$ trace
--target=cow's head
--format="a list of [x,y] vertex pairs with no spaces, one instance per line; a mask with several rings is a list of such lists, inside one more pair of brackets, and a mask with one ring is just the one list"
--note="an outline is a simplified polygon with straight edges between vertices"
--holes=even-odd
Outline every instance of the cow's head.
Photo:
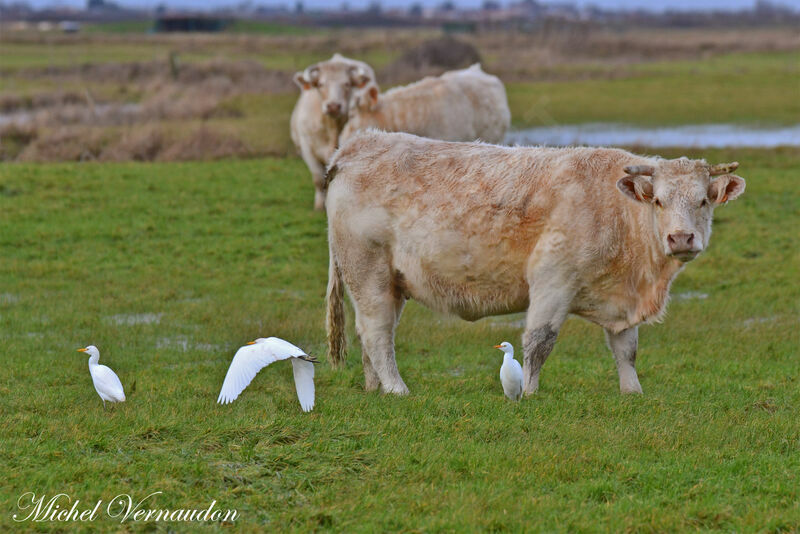
[[374,71],[365,63],[346,58],[336,53],[331,59],[310,66],[304,70],[295,74],[294,81],[303,90],[317,90],[321,96],[323,113],[333,118],[340,119],[346,118],[349,113],[349,108],[357,92],[375,80]]
[[379,88],[376,82],[372,81],[366,85],[363,89],[356,94],[353,107],[351,111],[351,115],[361,111],[374,111],[378,108],[379,92]]
[[674,160],[661,160],[655,165],[637,165],[625,167],[626,175],[617,182],[618,189],[632,200],[649,205],[652,212],[653,228],[657,238],[662,245],[664,254],[684,262],[692,260],[707,247],[711,232],[712,217],[714,208],[740,196],[745,188],[745,179],[730,173],[738,167],[738,163],[710,165],[703,161],[681,158]]

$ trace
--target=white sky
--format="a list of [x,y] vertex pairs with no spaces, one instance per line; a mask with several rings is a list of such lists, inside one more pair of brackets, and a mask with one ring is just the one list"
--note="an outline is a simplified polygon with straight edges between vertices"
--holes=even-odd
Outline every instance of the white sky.
[[[689,10],[694,9],[726,9],[733,10],[753,7],[755,0],[571,0],[571,3],[579,5],[595,5],[606,8],[643,8],[656,11],[671,9]],[[204,9],[238,5],[242,0],[162,0],[169,7]],[[67,7],[85,7],[85,0],[28,0],[28,3],[37,7],[52,5]],[[381,0],[381,5],[386,8],[393,7],[405,7],[417,2],[427,6],[434,6],[440,4],[442,0]],[[333,7],[341,6],[344,0],[302,0],[307,9]],[[118,0],[118,3],[126,6],[150,8],[158,4],[161,0]],[[253,5],[279,6],[294,6],[296,0],[250,0]],[[483,0],[454,0],[457,5],[465,7],[479,7]],[[347,4],[354,9],[361,8],[370,4],[370,0],[346,0]],[[778,0],[778,3],[800,10],[800,0]],[[556,0],[544,0],[544,3],[560,3]],[[501,4],[508,4],[512,0],[499,0]]]

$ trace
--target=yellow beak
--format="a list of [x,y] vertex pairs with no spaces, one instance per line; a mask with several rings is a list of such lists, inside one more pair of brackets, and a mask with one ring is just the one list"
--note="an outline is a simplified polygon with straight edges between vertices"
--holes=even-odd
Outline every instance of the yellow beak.
[[501,345],[496,345],[493,347],[498,349],[502,348]]
[[85,352],[88,350],[85,348],[81,348],[76,350],[79,352]]
[[249,341],[251,342],[247,342],[246,345],[251,345],[257,343],[254,341]]

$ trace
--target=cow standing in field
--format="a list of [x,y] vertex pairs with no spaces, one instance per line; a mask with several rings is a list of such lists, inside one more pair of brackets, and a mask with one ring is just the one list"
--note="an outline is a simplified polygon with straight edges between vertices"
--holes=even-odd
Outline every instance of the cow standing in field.
[[349,119],[340,136],[340,145],[357,132],[372,127],[387,131],[405,132],[429,138],[451,141],[469,141],[480,140],[492,143],[502,142],[510,125],[510,114],[504,85],[497,77],[484,73],[478,63],[466,69],[447,72],[438,77],[428,77],[409,85],[392,89],[381,95],[376,84],[372,83],[355,98],[356,105],[351,107]]
[[468,320],[528,310],[523,337],[525,394],[537,391],[541,369],[569,312],[602,326],[617,365],[622,393],[642,392],[635,369],[639,323],[659,321],[667,304],[670,284],[682,267],[708,246],[714,208],[738,197],[745,189],[745,180],[731,173],[739,164],[708,165],[704,160],[647,158],[618,149],[600,148],[512,148],[473,143],[446,143],[403,134],[369,131],[354,137],[337,151],[328,170],[328,210],[330,261],[327,298],[329,357],[337,365],[344,357],[343,283],[348,287],[355,310],[357,331],[361,340],[366,387],[404,395],[408,390],[398,372],[394,351],[394,332],[406,299],[412,298],[435,310],[451,313]]
[[291,116],[291,138],[311,172],[315,190],[315,209],[320,210],[324,209],[324,178],[326,165],[338,146],[338,139],[348,117],[351,100],[358,91],[375,82],[375,76],[371,67],[365,63],[335,54],[331,59],[308,67],[303,71],[295,74],[294,80],[301,90],[301,94]]

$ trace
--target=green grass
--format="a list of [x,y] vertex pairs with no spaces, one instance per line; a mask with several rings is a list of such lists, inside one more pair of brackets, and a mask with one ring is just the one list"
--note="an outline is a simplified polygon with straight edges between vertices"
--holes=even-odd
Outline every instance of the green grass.
[[518,127],[570,123],[597,122],[615,122],[654,125],[728,122],[794,124],[800,120],[800,52],[766,54],[735,54],[698,61],[659,62],[631,65],[622,77],[609,80],[599,79],[507,84],[507,91],[514,125]]
[[[0,165],[0,326],[5,364],[0,369],[0,463],[2,471],[0,530],[11,531],[17,498],[26,491],[70,494],[84,504],[126,493],[139,498],[160,490],[153,505],[164,508],[219,506],[239,510],[237,526],[275,530],[396,531],[795,531],[800,529],[800,426],[798,422],[798,251],[800,154],[796,150],[703,152],[712,161],[738,160],[748,185],[744,197],[719,210],[710,249],[679,276],[672,294],[703,293],[707,298],[674,299],[664,324],[642,328],[639,363],[643,397],[620,397],[614,366],[597,326],[569,319],[543,372],[541,393],[514,405],[503,397],[497,375],[502,355],[490,347],[503,339],[519,344],[517,316],[467,323],[409,304],[397,335],[398,364],[412,394],[401,399],[363,392],[358,345],[352,333],[348,368],[335,373],[325,363],[317,367],[317,408],[309,415],[299,411],[288,364],[266,368],[233,405],[221,407],[214,403],[234,349],[258,335],[278,335],[322,356],[327,255],[325,218],[311,211],[312,190],[307,170],[298,159],[179,164]],[[117,371],[128,390],[128,401],[105,413],[90,381],[85,357],[74,350],[91,342],[101,347],[101,361]],[[87,528],[107,530],[121,527],[103,514]],[[25,527],[46,530],[61,526],[42,523]],[[136,320],[157,313],[156,323]]]
[[153,31],[154,24],[152,20],[137,20],[135,21],[122,21],[106,22],[84,25],[81,30],[83,32],[93,34],[141,34]]

